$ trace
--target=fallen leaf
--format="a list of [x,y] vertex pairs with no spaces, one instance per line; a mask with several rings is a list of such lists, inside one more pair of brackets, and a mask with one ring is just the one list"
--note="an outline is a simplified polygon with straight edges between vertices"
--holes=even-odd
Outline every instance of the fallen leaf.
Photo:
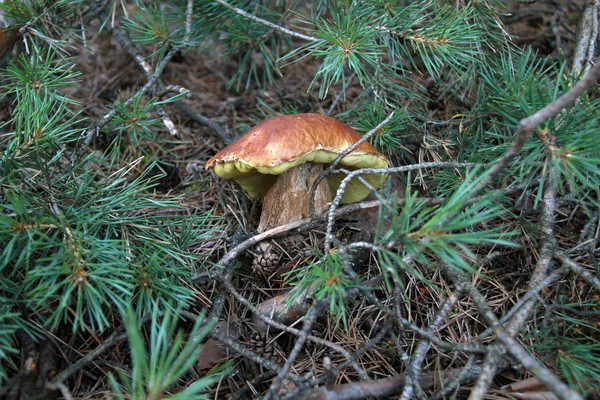
[[[196,367],[198,371],[210,370],[215,366],[220,364],[229,358],[229,351],[226,345],[215,339],[209,338],[202,346],[200,353],[198,354]],[[215,325],[214,330],[221,330],[227,334],[227,336],[237,339],[242,335],[235,326],[236,324],[231,321],[220,321]]]

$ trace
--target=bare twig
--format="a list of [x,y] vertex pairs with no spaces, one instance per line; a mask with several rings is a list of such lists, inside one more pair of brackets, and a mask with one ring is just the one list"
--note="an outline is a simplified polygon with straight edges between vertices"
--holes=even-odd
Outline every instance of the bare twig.
[[586,1],[579,23],[577,41],[573,61],[572,72],[577,75],[588,71],[591,66],[595,55],[596,45],[599,33],[599,22],[600,0]]
[[194,0],[188,0],[186,10],[186,16],[185,29],[184,40],[183,38],[184,43],[189,43],[191,39],[191,35],[193,18],[193,8]]
[[179,101],[174,103],[175,107],[179,108],[183,112],[191,119],[200,123],[210,128],[217,137],[226,145],[232,142],[231,138],[220,125],[215,122],[209,118],[199,113],[194,110],[184,102]]
[[351,146],[342,152],[315,180],[311,188],[311,192],[309,206],[309,215],[315,217],[315,209],[314,200],[317,188],[320,183],[328,174],[332,172],[339,163],[345,156],[349,154],[360,145],[370,139],[374,135],[392,119],[394,115],[394,112],[391,112],[385,119],[374,128],[368,132],[359,140]]
[[250,388],[275,376],[277,374],[272,371],[268,371],[254,378],[250,381],[244,386],[237,391],[233,393],[230,400],[238,400],[250,398],[247,392],[251,389]]
[[[556,192],[558,184],[558,178],[550,171],[549,177],[544,197],[544,203],[543,213],[541,221],[542,241],[542,245],[539,258],[528,286],[528,299],[522,303],[509,322],[506,331],[505,336],[510,339],[518,333],[529,317],[535,305],[535,296],[546,286],[541,286],[546,280],[551,261],[556,250],[556,240],[554,236],[553,230],[555,219],[555,214]],[[498,354],[490,354],[485,364],[485,371],[478,380],[474,390],[471,392],[470,400],[481,399],[485,393],[492,379],[496,372],[499,359],[504,351],[500,350]],[[474,287],[469,289],[471,290],[471,296],[478,295]],[[484,305],[476,302],[480,311]],[[497,331],[496,327],[490,324],[496,333]],[[490,315],[488,322],[492,320]],[[501,326],[499,320],[497,326]],[[542,371],[538,373],[546,373]]]
[[476,366],[475,361],[476,359],[475,355],[471,355],[462,370],[457,377],[453,377],[444,381],[441,389],[430,397],[430,400],[436,400],[448,398],[452,398],[455,396],[447,396],[452,392],[456,390],[466,379],[470,375],[472,374],[472,369]]
[[587,281],[591,285],[597,290],[600,291],[600,279],[592,273],[587,270],[569,257],[562,251],[556,252],[556,257],[562,261],[564,266]]
[[[290,327],[274,320],[260,310],[238,292],[229,281],[223,281],[223,283],[228,292],[234,296],[237,300],[255,314],[261,320],[272,327],[299,337],[301,331],[292,327]],[[356,357],[351,354],[341,346],[324,339],[312,335],[308,335],[307,339],[317,344],[319,344],[339,353],[346,358],[348,365],[352,366],[360,377],[364,379],[368,379],[367,373],[360,367],[356,361]]]
[[302,329],[291,352],[288,356],[286,361],[279,371],[278,374],[273,383],[270,387],[265,397],[265,400],[269,400],[276,396],[285,378],[289,376],[288,372],[300,353],[310,333],[317,318],[321,314],[323,307],[323,302],[315,302],[304,320]]
[[381,250],[379,247],[369,243],[359,242],[355,242],[347,245],[343,245],[336,244],[344,266],[344,270],[353,281],[360,289],[364,296],[382,312],[391,318],[395,318],[405,329],[412,331],[423,338],[441,348],[450,351],[457,351],[469,353],[476,353],[483,354],[487,352],[487,347],[475,343],[469,344],[457,344],[446,342],[437,337],[430,329],[424,329],[405,319],[396,315],[396,311],[382,304],[372,292],[361,283],[358,275],[353,269],[349,261],[348,250],[354,248],[366,248],[376,253]]
[[65,400],[73,400],[73,397],[70,391],[66,385],[62,382],[60,382],[56,384],[62,395]]
[[[356,400],[368,398],[383,398],[396,395],[402,390],[406,382],[407,375],[401,375],[389,378],[338,385],[329,390],[327,388],[321,387],[309,390],[305,390],[299,394],[295,398],[299,400]],[[481,373],[481,367],[475,365],[469,371],[465,373],[462,368],[425,373],[421,374],[418,380],[419,385],[425,390],[439,387],[444,380],[452,380],[461,379],[462,384],[471,382]]]
[[[419,382],[418,378],[421,373],[421,365],[425,358],[430,342],[426,339],[421,339],[414,352],[413,359],[410,364],[401,398],[403,400],[408,400],[412,398],[413,393]],[[429,327],[428,330],[432,335],[442,324],[447,316],[458,300],[462,297],[461,290],[458,290],[458,293],[452,293],[439,309]]]
[[[503,344],[505,351],[509,352],[520,363],[531,372],[550,390],[561,400],[583,400],[583,397],[578,393],[572,390],[530,355],[517,340],[512,337],[512,333],[505,329],[495,315],[488,305],[483,295],[469,282],[468,278],[461,273],[449,267],[446,270],[458,289],[463,290],[470,296],[483,319],[494,329],[499,341]],[[473,390],[469,398],[470,400],[482,398],[480,390]],[[479,379],[483,376],[489,379],[490,374],[482,373]],[[498,361],[497,357],[490,359]],[[496,370],[494,367],[492,377]],[[476,386],[477,389],[482,386]]]
[[340,92],[336,97],[332,103],[326,115],[330,116],[339,102],[342,98],[345,98],[345,94],[348,88],[352,83],[357,73],[353,72],[349,77],[347,81],[344,84]]
[[290,36],[311,42],[320,42],[323,40],[317,38],[292,31],[282,26],[275,24],[251,14],[230,4],[223,0],[213,0],[218,3],[239,15],[261,24],[269,27],[275,30]]
[[[563,267],[554,271],[543,280],[536,285],[537,286],[530,287],[514,306],[500,318],[500,323],[504,324],[508,322],[521,307],[530,302],[534,297],[538,296],[542,289],[546,288],[559,279],[567,273],[567,268]],[[493,328],[489,328],[479,334],[477,340],[479,341],[490,336],[493,332]]]
[[59,373],[49,382],[45,385],[50,389],[60,389],[60,385],[66,381],[69,377],[80,370],[86,365],[94,360],[95,358],[121,341],[127,339],[127,333],[121,333],[125,328],[123,327],[116,331],[105,341],[77,361]]

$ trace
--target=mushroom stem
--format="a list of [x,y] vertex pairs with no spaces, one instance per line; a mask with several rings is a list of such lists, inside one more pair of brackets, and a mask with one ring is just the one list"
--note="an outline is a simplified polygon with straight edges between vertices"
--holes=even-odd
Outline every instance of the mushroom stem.
[[[266,194],[263,200],[262,212],[257,232],[263,232],[269,229],[302,219],[307,218],[310,199],[310,190],[313,183],[323,170],[322,164],[306,163],[290,169],[278,176],[276,181]],[[315,211],[320,213],[325,211],[332,199],[332,194],[327,183],[324,179],[319,185],[315,193]]]

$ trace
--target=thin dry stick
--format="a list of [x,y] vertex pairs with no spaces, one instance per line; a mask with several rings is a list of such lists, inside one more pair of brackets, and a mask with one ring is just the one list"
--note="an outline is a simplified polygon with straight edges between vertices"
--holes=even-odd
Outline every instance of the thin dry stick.
[[[512,308],[501,317],[500,321],[503,325],[510,320],[517,311],[532,299],[538,295],[541,290],[549,286],[559,279],[564,276],[567,271],[565,266],[554,271],[536,286],[529,289],[526,292]],[[479,341],[490,336],[493,332],[493,328],[489,328],[479,334],[476,340]]]
[[385,119],[374,128],[368,132],[359,140],[351,146],[345,150],[330,164],[328,168],[323,171],[315,180],[311,188],[311,192],[309,206],[309,215],[313,217],[315,216],[314,200],[317,188],[320,183],[327,175],[333,171],[338,164],[345,156],[349,154],[361,144],[367,141],[389,122],[394,116],[394,112],[391,112]]
[[[310,380],[311,385],[315,387],[324,384],[331,386],[330,382],[335,381],[335,377],[342,373],[351,363],[348,359],[337,366],[335,369],[327,370],[322,375]],[[359,358],[373,348],[380,344],[387,334],[391,334],[390,323],[386,322],[385,326],[378,332],[376,336],[369,340],[369,342],[361,347],[353,356],[355,360]],[[313,373],[309,373],[304,376],[305,380],[313,377]],[[297,391],[290,393],[291,397],[295,398],[298,393]],[[363,381],[371,381],[371,378],[367,376]],[[334,380],[330,380],[332,376]],[[300,389],[301,392],[304,389]]]
[[[283,324],[274,320],[261,311],[235,289],[231,283],[227,281],[223,281],[225,288],[241,303],[245,306],[264,322],[272,327],[299,337],[301,331]],[[308,340],[327,347],[343,355],[346,359],[353,367],[359,376],[364,379],[368,379],[368,376],[356,361],[356,357],[351,354],[341,346],[321,338],[309,335]]]
[[287,35],[311,42],[320,42],[323,40],[314,37],[295,32],[288,29],[282,26],[275,24],[251,14],[230,4],[223,0],[213,0],[216,2],[229,9],[237,14],[271,28]]
[[[430,346],[430,342],[426,339],[421,339],[414,352],[413,359],[410,364],[406,378],[406,380],[401,399],[404,400],[409,400],[412,398],[415,387],[418,383],[418,378],[421,373],[421,365]],[[452,293],[439,309],[429,327],[427,330],[433,335],[439,328],[445,320],[450,311],[462,296],[461,289],[456,293]]]
[[60,389],[60,384],[64,383],[69,377],[80,370],[86,365],[94,360],[95,358],[121,341],[127,339],[127,333],[118,333],[124,329],[124,327],[116,331],[105,341],[74,363],[54,377],[55,378],[45,384],[48,389]]
[[600,279],[573,260],[561,251],[556,252],[556,257],[562,261],[565,266],[573,272],[578,275],[584,279],[597,290],[600,291]]
[[61,383],[57,383],[57,386],[60,391],[62,395],[65,400],[72,400],[74,399],[70,391],[66,385],[64,383],[60,382]]
[[476,364],[475,363],[476,358],[475,355],[471,355],[460,373],[456,378],[452,379],[446,379],[442,384],[442,389],[435,393],[430,397],[430,400],[438,400],[448,398],[453,398],[456,396],[449,396],[451,392],[456,391],[457,389],[467,376],[471,374],[471,371]]
[[[337,385],[330,389],[322,387],[302,391],[293,397],[296,400],[355,400],[369,398],[386,398],[398,394],[403,388],[406,382],[407,375],[394,376],[395,377]],[[452,380],[461,379],[461,384],[471,382],[480,374],[481,370],[480,366],[474,365],[472,369],[465,373],[462,368],[426,373],[422,374],[419,378],[419,385],[425,389],[432,389],[438,387],[445,380]]]
[[[504,348],[496,351],[496,357],[488,357],[487,361],[494,360],[498,362],[501,353],[507,351],[526,368],[531,372],[550,390],[561,400],[583,400],[583,397],[578,393],[572,390],[530,355],[517,340],[511,336],[515,333],[505,329],[487,303],[486,299],[470,281],[466,275],[450,267],[445,267],[446,274],[454,283],[457,289],[470,296],[480,314],[486,323],[493,328],[498,339]],[[476,385],[469,398],[470,400],[475,399],[480,399],[487,389],[487,386]],[[479,379],[481,382],[481,376],[491,380],[490,374],[483,371]],[[495,375],[495,368],[490,368],[491,363],[487,363],[484,368],[493,370]]]
[[216,136],[226,145],[232,142],[231,138],[220,125],[204,115],[195,111],[192,107],[181,101],[179,101],[174,103],[175,107],[176,107],[181,111],[185,113],[188,117],[211,129],[215,136]]
[[288,372],[299,355],[308,337],[317,318],[321,314],[323,307],[323,302],[315,302],[315,303],[307,315],[304,320],[302,329],[298,337],[294,346],[282,368],[280,370],[272,385],[270,387],[265,397],[265,400],[270,400],[276,397],[279,390],[285,378],[289,378],[291,376]]
[[344,84],[340,92],[336,97],[332,103],[326,115],[330,116],[341,99],[343,96],[345,99],[345,94],[348,88],[352,83],[357,73],[353,72],[348,79]]

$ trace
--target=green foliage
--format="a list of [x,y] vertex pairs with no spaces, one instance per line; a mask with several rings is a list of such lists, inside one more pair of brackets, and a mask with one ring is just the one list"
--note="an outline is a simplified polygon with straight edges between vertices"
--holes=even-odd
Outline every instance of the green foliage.
[[[391,120],[372,137],[371,143],[381,152],[392,155],[396,155],[402,151],[401,147],[407,138],[408,124],[412,121],[410,116],[405,110],[397,110]],[[380,107],[367,107],[363,112],[359,113],[355,111],[356,116],[361,115],[354,127],[356,131],[363,135],[375,128],[383,120],[388,116],[385,114],[387,110]]]
[[597,340],[600,330],[596,324],[590,323],[586,316],[597,316],[597,303],[572,303],[556,306],[551,314],[547,311],[544,321],[544,325],[535,340],[531,341],[533,350],[537,352],[559,371],[569,384],[581,393],[588,394],[600,385],[600,344]]
[[[562,194],[570,193],[587,200],[596,203],[596,191],[600,184],[600,144],[597,140],[599,129],[594,118],[590,118],[592,111],[600,105],[599,100],[583,96],[576,106],[565,110],[556,118],[551,119],[537,129],[512,167],[506,172],[507,176],[515,177],[513,184],[531,183],[534,178],[541,178],[541,183],[538,187],[538,201],[545,187],[545,182],[551,176],[550,171],[554,171]],[[572,78],[564,73],[564,64],[552,64],[549,60],[539,59],[530,51],[525,51],[517,58],[500,58],[497,64],[490,65],[482,75],[488,93],[481,111],[490,114],[494,123],[479,137],[488,144],[481,143],[481,151],[471,153],[469,159],[473,161],[494,160],[502,156],[512,144],[512,133],[520,120],[555,100],[573,85]]]
[[130,309],[127,315],[126,325],[131,351],[131,373],[118,369],[118,378],[111,374],[110,378],[111,388],[116,399],[146,399],[151,398],[191,400],[208,398],[203,393],[209,386],[219,380],[220,374],[214,373],[197,380],[191,385],[182,390],[171,394],[178,381],[188,372],[197,361],[197,357],[201,349],[199,343],[213,327],[213,324],[206,324],[205,318],[198,318],[188,336],[186,340],[182,331],[177,329],[177,321],[176,313],[167,312],[161,317],[157,308],[153,310],[147,340],[145,340],[141,322]]
[[[502,206],[497,194],[492,193],[476,198],[471,197],[472,192],[486,175],[474,170],[467,174],[463,182],[441,206],[429,206],[407,187],[405,202],[402,207],[391,206],[391,212],[386,208],[381,208],[380,229],[376,241],[383,250],[380,254],[385,273],[397,274],[398,269],[407,271],[412,275],[424,281],[423,275],[411,265],[415,262],[424,266],[435,267],[440,263],[465,271],[471,271],[472,261],[477,258],[474,252],[474,246],[489,245],[516,246],[509,238],[516,233],[508,231],[501,221],[511,213]],[[390,221],[388,226],[384,226],[383,221]],[[484,228],[483,224],[492,226]]]
[[[377,254],[376,265],[392,287],[414,278],[439,291],[430,271],[443,264],[471,274],[482,249],[510,248],[539,239],[537,215],[514,215],[515,201],[503,193],[520,186],[523,200],[533,191],[534,213],[550,183],[589,215],[597,214],[600,179],[600,151],[597,92],[586,96],[537,129],[511,167],[474,198],[473,194],[490,168],[511,147],[519,121],[564,94],[575,82],[565,61],[542,57],[527,48],[516,51],[500,20],[505,10],[503,0],[449,2],[428,0],[311,1],[229,0],[237,12],[212,0],[193,1],[191,15],[187,15],[188,0],[90,2],[79,0],[4,0],[0,7],[22,32],[23,54],[2,70],[0,87],[11,112],[0,128],[0,379],[5,381],[11,356],[17,352],[14,336],[16,329],[33,330],[26,316],[48,331],[99,334],[125,321],[131,350],[131,375],[121,370],[110,382],[117,398],[199,398],[216,377],[203,379],[178,392],[177,382],[184,378],[200,349],[196,342],[208,332],[199,320],[188,337],[179,331],[181,310],[191,308],[198,295],[189,278],[209,262],[204,243],[223,236],[222,224],[210,208],[190,207],[180,214],[186,198],[155,193],[161,176],[143,172],[159,168],[158,157],[175,155],[176,139],[162,135],[164,106],[182,98],[161,92],[168,82],[161,70],[139,71],[138,85],[155,72],[158,84],[146,92],[124,87],[99,129],[83,117],[87,107],[71,98],[81,80],[76,64],[65,55],[93,35],[110,33],[89,22],[100,16],[100,27],[114,26],[133,41],[134,60],[156,69],[168,55],[183,58],[192,51],[219,62],[226,113],[233,113],[234,129],[249,128],[264,117],[301,112],[330,112],[365,134],[394,112],[394,117],[370,139],[396,166],[423,161],[470,161],[480,168],[424,168],[408,178],[406,192],[379,210],[377,231],[373,242],[362,245]],[[330,314],[347,327],[350,318],[348,292],[361,287],[364,277],[350,279],[348,266],[360,271],[352,245],[336,243],[337,248],[300,267],[289,277],[294,286],[292,301],[306,295],[328,302]],[[583,391],[599,385],[597,328],[566,313],[557,316],[564,330],[545,327],[532,348],[544,357],[550,354],[566,379]],[[305,68],[306,83],[286,79],[287,68]],[[243,98],[243,106],[229,105],[229,96]],[[247,109],[246,98],[258,103],[253,113]],[[420,147],[411,155],[407,140]],[[214,109],[219,124],[225,119]],[[151,318],[149,328],[141,322]]]
[[186,308],[193,304],[192,286],[184,284],[204,261],[198,244],[217,233],[221,226],[210,211],[193,212],[186,216],[172,212],[182,207],[178,197],[158,198],[151,192],[161,174],[149,177],[139,173],[139,167],[153,168],[152,154],[148,151],[146,159],[128,159],[123,150],[123,135],[136,147],[129,154],[145,151],[144,144],[157,142],[153,112],[156,106],[165,103],[136,96],[129,105],[119,101],[115,106],[115,133],[104,152],[94,152],[79,146],[80,138],[87,133],[86,122],[78,113],[79,104],[66,94],[66,89],[79,84],[74,64],[52,48],[40,46],[39,52],[21,56],[1,73],[4,101],[12,101],[13,112],[10,119],[4,122],[0,139],[0,307],[3,312],[0,321],[0,381],[5,379],[10,355],[17,351],[12,337],[17,327],[30,330],[27,316],[32,316],[48,330],[89,330],[99,333],[108,328],[131,306],[140,317],[160,306],[162,310],[173,310],[173,304]]
[[346,294],[349,290],[357,287],[344,271],[344,266],[340,255],[337,251],[333,250],[315,262],[311,262],[289,274],[287,278],[289,282],[293,284],[293,289],[288,298],[289,303],[295,303],[299,297],[304,297],[309,296],[317,300],[329,300],[329,311],[337,323],[342,322],[347,329],[348,325],[348,315],[346,301],[347,301]]
[[143,45],[149,45],[153,50],[146,58],[156,57],[160,62],[169,50],[179,50],[184,51],[192,48],[197,45],[201,37],[193,30],[187,33],[185,25],[186,19],[185,12],[186,8],[185,4],[180,4],[180,8],[167,3],[155,4],[136,0],[134,12],[129,13],[128,17],[125,22],[125,27],[130,33],[132,40]]
[[[15,333],[19,327],[16,322],[18,315],[19,314],[6,312],[7,307],[2,307],[0,315],[0,358],[3,362],[0,365],[0,382],[6,381],[8,377],[5,368],[9,366],[15,368],[9,357],[11,355],[18,354],[18,350],[14,349],[13,338]],[[0,297],[0,304],[5,304],[2,297]],[[0,283],[3,287],[2,281]],[[4,365],[5,363],[9,365]]]
[[126,27],[131,33],[132,40],[144,45],[150,45],[154,47],[154,51],[150,55],[150,57],[157,56],[162,59],[166,53],[173,45],[173,33],[170,27],[174,21],[170,20],[166,18],[163,10],[159,9],[159,5],[155,4],[144,5],[142,2],[136,2],[136,6],[135,11],[126,22]]
[[114,135],[110,143],[108,152],[112,154],[113,158],[121,155],[129,150],[133,152],[146,149],[145,144],[151,143],[158,144],[158,139],[153,129],[161,123],[158,119],[153,117],[152,113],[158,103],[155,99],[146,100],[142,95],[135,95],[129,105],[125,100],[118,100],[114,105],[115,116],[112,122],[114,129],[111,133]]
[[[346,82],[346,76],[345,67],[354,72],[362,85],[367,86],[375,82],[377,78],[385,79],[385,75],[379,74],[380,63],[379,59],[383,52],[383,47],[375,42],[376,32],[372,27],[373,16],[364,9],[357,3],[347,7],[337,4],[332,4],[329,10],[331,14],[331,20],[321,20],[314,35],[321,40],[307,46],[306,51],[313,56],[323,58],[323,61],[309,89],[320,79],[320,85],[319,96],[323,98],[327,93],[328,88],[334,83],[339,81]],[[293,57],[296,53],[292,52],[283,59]]]
[[[223,42],[226,47],[224,54],[235,59],[238,67],[231,79],[228,83],[228,87],[233,87],[238,92],[242,87],[247,89],[251,87],[254,82],[264,85],[272,85],[276,77],[280,76],[279,68],[277,64],[278,55],[276,38],[270,33],[270,29],[262,25],[251,24],[242,20],[237,19],[228,26]],[[261,61],[255,61],[256,58]]]
[[476,61],[479,50],[479,46],[485,39],[485,34],[470,22],[474,19],[474,10],[471,5],[457,9],[453,7],[424,7],[424,3],[418,3],[411,7],[406,7],[387,22],[386,27],[382,31],[384,41],[388,43],[390,59],[397,62],[404,59],[411,60],[414,68],[418,68],[422,65],[432,77],[439,79],[447,66],[455,72],[460,73],[465,72],[465,67]]

